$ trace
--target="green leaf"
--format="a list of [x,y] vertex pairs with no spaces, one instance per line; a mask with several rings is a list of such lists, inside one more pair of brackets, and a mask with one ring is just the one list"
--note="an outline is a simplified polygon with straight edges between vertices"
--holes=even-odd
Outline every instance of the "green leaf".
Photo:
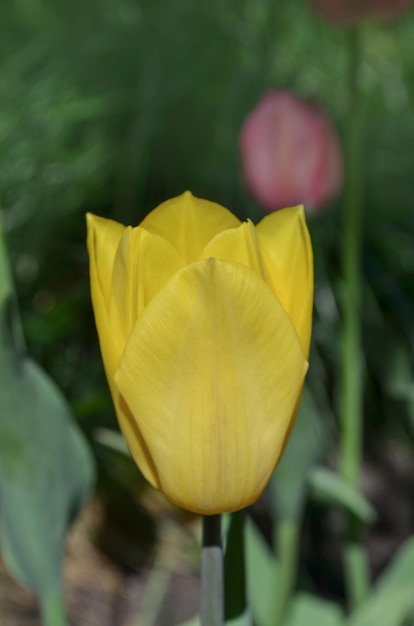
[[319,467],[312,470],[308,477],[312,497],[322,502],[325,502],[335,506],[340,506],[351,512],[364,523],[372,523],[376,517],[376,512],[373,507],[363,495],[347,483],[337,474],[327,468]]
[[401,626],[406,618],[411,614],[414,608],[413,584],[414,576],[414,539],[411,539],[404,544],[378,582],[370,597],[364,605],[352,615],[349,621],[349,626],[379,626]]
[[247,609],[246,611],[234,618],[230,619],[226,619],[225,623],[226,625],[227,626],[252,626],[252,619],[251,615]]
[[301,593],[296,596],[292,602],[290,610],[284,626],[344,626],[345,624],[341,609],[336,605],[332,603],[324,601],[312,595]]
[[9,300],[3,302],[0,314],[0,486],[2,521],[0,531],[0,543],[6,563],[18,581],[41,595],[49,597],[57,592],[60,585],[60,572],[66,534],[69,524],[79,510],[89,493],[94,479],[94,469],[89,449],[79,429],[73,420],[67,403],[60,391],[40,367],[19,350],[20,344],[14,340],[12,321],[16,322]]
[[270,486],[275,513],[278,520],[299,522],[302,512],[304,500],[306,496],[307,480],[308,473],[310,469],[318,459],[321,453],[324,439],[316,405],[311,392],[307,386],[305,386],[295,425],[283,455],[271,479]]
[[274,601],[275,590],[279,589],[279,572],[278,563],[272,551],[265,541],[263,537],[252,520],[248,516],[245,526],[245,536],[247,575],[247,582],[248,598],[255,624],[258,626],[271,626],[272,622],[272,612]]
[[[234,618],[225,620],[226,626],[252,626],[252,621],[250,613],[247,611],[242,614]],[[200,620],[199,615],[189,620],[180,624],[179,626],[200,626]]]
[[271,612],[275,623],[281,623],[286,612],[296,581],[298,539],[300,524],[304,503],[307,496],[307,479],[309,471],[321,455],[324,438],[317,408],[312,394],[308,387],[305,387],[296,422],[285,451],[279,464],[271,479],[270,486],[270,491],[272,498],[274,524],[273,535],[279,561],[280,577],[280,584],[271,592],[272,604]]

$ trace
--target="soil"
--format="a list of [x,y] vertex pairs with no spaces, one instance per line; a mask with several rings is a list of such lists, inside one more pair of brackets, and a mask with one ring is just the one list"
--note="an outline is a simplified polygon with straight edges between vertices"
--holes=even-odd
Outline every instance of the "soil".
[[[65,600],[70,626],[150,626],[173,626],[193,617],[197,613],[199,588],[198,565],[192,558],[182,558],[183,551],[196,554],[194,533],[185,530],[178,520],[163,520],[158,533],[158,549],[138,571],[117,562],[107,556],[95,545],[102,530],[98,502],[93,502],[86,509],[69,534],[64,565]],[[41,626],[37,597],[16,583],[8,572],[4,563],[0,560],[0,626]]]

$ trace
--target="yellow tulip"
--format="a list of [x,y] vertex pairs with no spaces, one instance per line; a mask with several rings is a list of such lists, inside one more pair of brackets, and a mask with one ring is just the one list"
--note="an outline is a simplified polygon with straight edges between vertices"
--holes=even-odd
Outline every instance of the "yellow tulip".
[[196,198],[187,192],[158,206],[135,229],[88,213],[88,244],[93,306],[105,369],[120,426],[132,455],[145,477],[174,503],[194,512],[209,514],[231,511],[247,506],[259,497],[280,457],[294,419],[308,365],[313,295],[313,270],[311,245],[302,207],[286,209],[266,216],[256,227],[249,221],[241,223],[232,213],[217,204]]

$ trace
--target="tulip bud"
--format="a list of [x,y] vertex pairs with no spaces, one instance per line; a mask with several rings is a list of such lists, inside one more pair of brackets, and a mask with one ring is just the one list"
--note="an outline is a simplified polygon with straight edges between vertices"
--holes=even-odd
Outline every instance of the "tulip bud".
[[342,156],[338,140],[330,121],[321,109],[300,99],[290,92],[273,90],[266,94],[245,121],[240,134],[240,147],[243,172],[247,186],[255,199],[268,211],[275,211],[287,206],[302,204],[311,212],[319,209],[327,202],[339,194],[342,183]]
[[113,221],[88,215],[88,234],[92,300],[105,369],[120,425],[133,458],[151,484],[162,491],[172,502],[197,513],[211,514],[242,509],[259,497],[281,455],[296,413],[307,368],[312,317],[313,283],[312,250],[302,208],[296,207],[267,216],[255,228],[251,222],[242,223],[226,209],[214,203],[195,198],[188,192],[164,203],[147,216],[137,228],[125,227]]
[[408,8],[412,4],[413,0],[310,0],[311,6],[327,20],[335,24],[342,25],[348,25],[355,24],[363,20],[371,19],[376,20],[391,20],[397,18],[403,14]]

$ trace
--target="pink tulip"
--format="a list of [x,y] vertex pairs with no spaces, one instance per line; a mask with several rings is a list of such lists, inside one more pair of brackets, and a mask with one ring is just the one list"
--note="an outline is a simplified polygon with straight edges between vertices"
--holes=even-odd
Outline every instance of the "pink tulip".
[[328,118],[321,109],[299,98],[287,91],[272,90],[266,94],[244,122],[240,135],[240,145],[243,173],[248,188],[253,196],[266,210],[271,211],[304,203],[306,210],[314,211],[339,194],[342,184],[343,167],[341,149],[335,132]]
[[327,20],[338,25],[350,25],[366,19],[387,20],[394,19],[400,16],[412,4],[413,0],[310,0],[310,5]]

